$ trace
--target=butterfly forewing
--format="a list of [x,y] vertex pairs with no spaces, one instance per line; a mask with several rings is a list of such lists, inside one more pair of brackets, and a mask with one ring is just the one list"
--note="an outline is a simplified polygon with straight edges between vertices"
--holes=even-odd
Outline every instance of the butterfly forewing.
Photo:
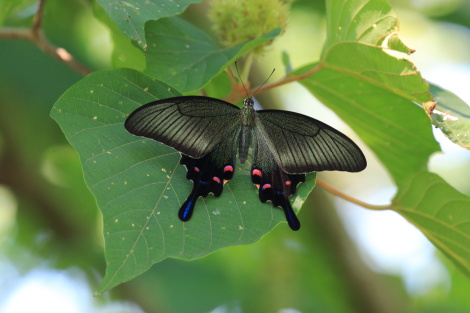
[[282,207],[289,225],[294,230],[299,230],[300,224],[290,204],[289,197],[296,193],[297,185],[305,180],[305,173],[316,171],[335,170],[354,172],[363,170],[366,166],[366,160],[360,149],[345,135],[318,120],[293,112],[273,110],[254,111],[252,98],[246,99],[242,110],[231,104],[215,98],[192,96],[186,96],[159,100],[143,106],[134,111],[126,120],[125,127],[132,134],[156,140],[176,149],[183,154],[181,161],[188,169],[187,178],[193,181],[193,190],[181,207],[178,214],[181,220],[188,221],[192,216],[198,197],[205,197],[210,193],[219,196],[222,192],[224,183],[232,178],[235,170],[237,149],[241,163],[245,162],[250,144],[252,145],[252,165],[251,174],[252,182],[259,188],[259,198],[261,202],[271,201],[273,205]]
[[156,140],[176,149],[186,155],[196,158],[201,158],[212,150],[226,134],[232,132],[238,125],[239,115],[240,109],[230,103],[217,99],[207,97],[185,96],[154,101],[139,108],[132,113],[127,119],[125,123],[126,129],[132,134],[149,138]]
[[301,114],[286,111],[270,110],[262,110],[256,112],[256,130],[255,134],[262,137],[279,166],[288,173],[294,174],[328,170],[333,170],[355,172],[363,170],[366,166],[366,160],[363,154],[356,144],[346,136],[333,128],[319,121]]

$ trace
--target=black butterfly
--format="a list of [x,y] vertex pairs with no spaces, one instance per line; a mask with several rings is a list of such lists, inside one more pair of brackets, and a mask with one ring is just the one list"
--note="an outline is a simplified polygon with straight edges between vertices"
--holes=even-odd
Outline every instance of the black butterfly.
[[183,153],[180,163],[187,167],[187,178],[193,181],[194,185],[191,193],[179,211],[179,218],[183,221],[187,221],[191,218],[197,198],[213,193],[217,198],[222,193],[224,183],[233,178],[237,153],[242,164],[247,160],[250,146],[252,149],[252,167],[251,172],[252,182],[258,187],[260,202],[271,200],[274,206],[281,206],[291,229],[296,230],[300,229],[300,223],[290,204],[289,196],[296,193],[297,184],[305,181],[305,173],[329,170],[356,172],[361,171],[366,167],[366,159],[355,143],[342,133],[319,121],[301,114],[277,110],[254,110],[252,97],[245,99],[243,109],[219,99],[201,96],[182,96],[154,101],[139,108],[130,114],[125,123],[125,127],[131,134],[147,137],[163,143]]

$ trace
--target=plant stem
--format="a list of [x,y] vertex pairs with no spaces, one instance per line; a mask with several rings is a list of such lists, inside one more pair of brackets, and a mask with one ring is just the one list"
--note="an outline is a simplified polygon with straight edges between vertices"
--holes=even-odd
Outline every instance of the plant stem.
[[[296,76],[291,76],[287,75],[282,79],[276,82],[271,84],[267,84],[259,89],[257,93],[261,93],[269,90],[279,86],[287,84],[292,82],[301,80],[314,74],[321,68],[317,65],[310,70],[306,72]],[[255,90],[256,92],[257,88],[253,88],[248,91],[251,95]]]
[[33,19],[33,24],[30,29],[24,28],[7,28],[0,31],[0,38],[26,39],[31,41],[37,45],[43,51],[53,56],[58,60],[66,64],[73,69],[84,75],[91,73],[91,70],[87,68],[75,60],[71,54],[64,49],[53,45],[46,39],[41,28],[46,0],[39,0],[38,7]]
[[322,180],[318,179],[317,178],[316,183],[316,184],[320,186],[329,192],[345,200],[350,202],[367,209],[378,211],[382,211],[391,209],[391,205],[374,205],[361,201],[342,192],[336,189]]

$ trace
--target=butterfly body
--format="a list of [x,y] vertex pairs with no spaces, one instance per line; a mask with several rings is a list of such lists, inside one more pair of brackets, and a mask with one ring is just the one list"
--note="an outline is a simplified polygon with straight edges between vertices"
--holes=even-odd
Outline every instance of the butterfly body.
[[238,150],[240,162],[243,164],[245,163],[248,157],[248,153],[252,142],[253,136],[253,130],[255,126],[255,115],[256,113],[253,107],[254,104],[251,98],[247,98],[244,102],[244,107],[240,111],[240,128],[238,136],[239,144],[239,150]]
[[126,129],[132,134],[153,139],[172,147],[182,153],[181,163],[187,167],[187,178],[193,181],[193,188],[190,194],[179,210],[178,216],[183,222],[191,219],[198,197],[206,197],[210,192],[217,196],[222,193],[224,183],[234,176],[237,154],[241,163],[245,163],[248,159],[251,149],[251,173],[252,183],[258,187],[260,202],[271,201],[273,205],[282,207],[289,225],[294,230],[299,230],[300,224],[290,204],[289,197],[296,193],[297,185],[305,180],[305,173],[324,170],[361,171],[366,167],[366,161],[360,149],[346,136],[322,122],[298,113],[276,110],[254,110],[252,98],[245,99],[243,108],[239,108],[227,102],[214,98],[198,96],[183,96],[154,101],[139,108],[130,114],[125,123]]

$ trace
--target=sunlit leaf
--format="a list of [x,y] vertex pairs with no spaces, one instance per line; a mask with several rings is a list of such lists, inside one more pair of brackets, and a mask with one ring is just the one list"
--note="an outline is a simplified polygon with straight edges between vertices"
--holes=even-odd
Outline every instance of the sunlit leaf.
[[470,197],[460,193],[438,176],[432,173],[426,173],[422,172],[415,175],[402,185],[392,202],[393,209],[399,213],[423,232],[436,247],[437,247],[462,270],[468,275],[470,275]]
[[178,0],[170,1],[148,0],[129,0],[125,1],[121,0],[96,0],[106,11],[108,15],[117,25],[123,34],[135,41],[146,51],[147,43],[145,38],[144,27],[145,23],[150,20],[157,20],[161,18],[182,14],[188,6],[193,3],[198,3],[202,0]]
[[[357,43],[338,43],[327,52],[324,59],[315,67],[319,70],[300,82],[305,86],[318,98],[329,107],[354,129],[362,139],[375,153],[390,173],[396,182],[402,181],[413,172],[426,169],[428,157],[434,152],[439,150],[439,146],[433,136],[430,122],[423,110],[412,102],[429,102],[430,96],[427,91],[428,86],[423,80],[412,64],[405,60],[397,59],[385,53],[379,48]],[[310,66],[303,71],[313,67]]]
[[389,3],[385,0],[354,0],[346,1],[326,0],[327,16],[327,40],[324,47],[324,53],[336,43],[341,42],[359,42],[374,45],[379,45],[389,34],[398,30],[397,23],[397,18]]
[[147,52],[147,65],[146,74],[166,82],[183,93],[200,89],[211,79],[245,53],[263,43],[274,38],[280,34],[280,29],[276,29],[258,38],[227,48],[222,48],[204,32],[183,19],[178,17],[172,17],[153,22],[149,22],[146,27],[147,41],[149,45]]
[[[238,164],[234,179],[226,184],[222,196],[216,199],[212,195],[198,201],[192,220],[183,224],[178,218],[176,213],[192,189],[192,183],[186,179],[186,170],[179,162],[180,155],[175,150],[151,140],[133,136],[125,131],[123,124],[128,114],[141,105],[154,100],[179,95],[171,87],[133,70],[122,69],[118,70],[97,72],[87,76],[67,91],[55,104],[51,114],[61,126],[67,138],[80,155],[86,182],[95,197],[103,215],[106,259],[107,263],[106,275],[98,291],[103,292],[144,272],[154,264],[168,257],[191,259],[201,257],[226,246],[252,243],[272,229],[280,221],[285,220],[282,210],[269,204],[262,204],[259,200],[256,187],[251,183],[248,164]],[[298,210],[313,187],[315,175],[311,174],[306,183],[301,184],[296,195],[292,197],[294,207]]]
[[458,145],[467,149],[470,149],[470,106],[454,94],[436,85],[431,85],[430,90],[434,97],[434,100],[437,101],[437,105],[432,112],[430,116],[434,125],[440,129],[451,141]]
[[428,91],[429,87],[411,62],[390,56],[379,46],[388,35],[397,32],[397,18],[386,0],[369,1],[365,0],[339,1],[327,0],[328,27],[327,41],[320,62],[296,71],[295,74],[306,74],[309,70],[311,74],[299,82],[305,86],[318,98],[335,112],[359,134],[362,139],[379,158],[397,183],[401,182],[414,172],[426,169],[429,156],[440,148],[433,136],[430,123],[425,114],[414,102],[422,104],[431,101],[431,95]]
[[93,8],[95,17],[96,17],[108,27],[111,39],[113,43],[113,48],[111,56],[112,64],[114,68],[129,68],[142,71],[146,68],[144,53],[133,40],[125,36],[113,20],[108,16],[103,8],[95,2]]
[[205,93],[210,95],[215,98],[222,99],[223,99],[228,96],[232,88],[232,84],[228,75],[226,71],[224,71],[219,74],[212,79],[209,83],[205,85],[204,90]]
[[412,49],[411,49],[404,44],[399,37],[397,33],[395,33],[388,37],[387,47],[391,49],[396,51],[405,53],[409,55],[410,54],[416,51]]

